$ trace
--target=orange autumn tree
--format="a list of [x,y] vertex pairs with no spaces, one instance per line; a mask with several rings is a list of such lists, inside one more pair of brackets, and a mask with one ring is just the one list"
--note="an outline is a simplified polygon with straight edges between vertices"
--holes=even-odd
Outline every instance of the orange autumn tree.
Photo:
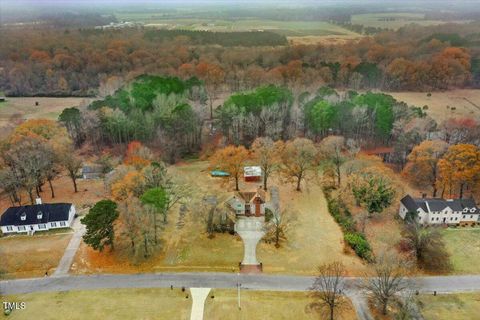
[[432,196],[436,198],[437,192],[437,183],[439,172],[438,163],[441,157],[444,155],[448,148],[448,144],[441,140],[427,140],[414,147],[412,151],[407,157],[408,161],[403,171],[403,175],[417,186],[422,187],[432,186]]
[[66,129],[57,122],[53,120],[45,119],[30,119],[21,124],[15,128],[14,132],[10,135],[9,142],[12,144],[18,143],[21,140],[26,137],[35,139],[41,142],[48,142],[52,144],[52,148],[54,145],[61,146],[69,145],[71,142],[67,133]]
[[137,198],[141,196],[144,190],[145,179],[141,172],[137,171],[132,171],[127,173],[124,177],[113,184],[111,188],[111,192],[114,199],[119,201],[123,201],[132,196]]
[[210,159],[210,165],[212,169],[219,169],[225,171],[229,173],[231,178],[235,180],[235,190],[238,191],[239,189],[239,179],[243,171],[243,168],[246,162],[249,158],[249,153],[247,149],[243,146],[238,146],[230,145],[222,149],[217,150]]
[[151,164],[151,159],[152,161],[153,156],[151,152],[147,147],[143,146],[141,142],[137,141],[133,141],[128,144],[126,153],[124,161],[124,164],[133,166],[138,169],[145,167]]
[[462,198],[465,190],[469,190],[473,195],[474,189],[480,184],[480,150],[477,146],[469,144],[459,144],[450,146],[443,158],[439,160],[438,164],[439,172],[439,177],[438,182],[443,188],[442,197],[447,189],[450,196],[454,194],[455,190],[459,190],[459,197]]

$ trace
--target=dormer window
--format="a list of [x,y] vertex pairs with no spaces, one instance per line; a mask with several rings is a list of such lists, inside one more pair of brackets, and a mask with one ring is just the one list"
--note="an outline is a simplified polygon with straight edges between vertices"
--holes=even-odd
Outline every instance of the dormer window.
[[468,208],[464,208],[463,211],[464,212],[468,212]]
[[42,219],[43,214],[40,210],[37,214],[37,219],[40,220]]
[[23,221],[27,220],[26,219],[26,213],[24,212],[20,215],[20,219]]

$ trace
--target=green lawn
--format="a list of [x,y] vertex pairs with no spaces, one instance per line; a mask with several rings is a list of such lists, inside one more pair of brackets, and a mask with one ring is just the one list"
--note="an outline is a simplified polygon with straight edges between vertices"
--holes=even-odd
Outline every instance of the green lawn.
[[57,319],[80,320],[100,319],[104,320],[123,319],[190,319],[191,298],[185,299],[188,292],[184,293],[179,289],[137,289],[110,289],[108,290],[82,291],[71,291],[47,293],[36,293],[2,297],[3,301],[26,303],[26,309],[13,311],[11,315],[0,319],[16,320],[31,319],[53,320]]
[[480,301],[480,293],[466,293],[464,294],[455,294],[432,296],[434,295],[424,295],[419,298],[420,309],[425,320],[472,320],[479,319]]
[[461,273],[465,274],[470,273],[480,273],[480,228],[453,228],[451,229],[447,229],[443,231],[446,246],[451,256],[450,260],[452,264],[454,273]]

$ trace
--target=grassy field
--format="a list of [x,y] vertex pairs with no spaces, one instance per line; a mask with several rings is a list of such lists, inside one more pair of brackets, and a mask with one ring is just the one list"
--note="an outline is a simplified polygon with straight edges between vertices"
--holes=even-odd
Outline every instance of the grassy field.
[[60,319],[79,320],[102,319],[174,319],[185,320],[190,319],[191,300],[184,297],[189,293],[184,293],[179,289],[169,290],[171,289],[117,289],[113,290],[79,291],[69,291],[46,293],[36,293],[3,297],[3,301],[26,301],[26,309],[13,311],[6,319],[12,320],[33,319]]
[[[446,23],[451,21],[433,20],[425,20],[425,14],[421,13],[395,12],[386,12],[384,13],[379,13],[357,14],[351,16],[351,24],[358,24],[362,25],[366,27],[376,27],[392,29],[397,29],[409,24],[413,23],[418,24],[423,26],[436,25]],[[454,21],[460,23],[468,21]]]
[[[22,118],[40,118],[57,119],[59,115],[64,108],[79,106],[89,104],[87,103],[93,99],[87,98],[82,98],[70,97],[64,98],[42,97],[8,97],[6,102],[0,102],[0,121],[8,121],[11,116],[16,115]],[[39,102],[39,106],[35,106],[35,102]]]
[[471,228],[459,228],[453,229],[447,229],[443,231],[445,241],[447,249],[451,255],[450,259],[452,264],[454,273],[472,274],[476,274],[480,273],[480,228],[473,229]]
[[285,21],[262,19],[251,19],[229,20],[187,18],[169,19],[165,19],[160,15],[148,13],[117,13],[116,16],[118,20],[130,21],[144,24],[145,26],[150,27],[169,29],[197,30],[223,32],[250,31],[266,30],[275,31],[288,36],[303,36],[348,35],[356,35],[356,33],[330,23],[323,21]]
[[[103,272],[122,272],[175,271],[213,271],[236,272],[243,257],[243,245],[239,237],[226,234],[218,234],[212,239],[208,239],[198,208],[199,201],[206,195],[217,195],[220,204],[231,194],[232,186],[209,176],[206,162],[195,161],[170,167],[170,171],[176,179],[191,186],[192,194],[188,204],[189,210],[184,219],[184,227],[178,227],[177,222],[181,219],[175,209],[169,217],[170,222],[162,232],[161,252],[145,262],[134,264],[128,258],[131,250],[126,242],[124,247],[117,245],[114,252],[97,253],[82,244],[72,268],[73,272],[80,273]],[[302,193],[293,192],[294,185],[276,183],[273,178],[272,183],[280,185],[280,197],[282,204],[288,207],[297,218],[288,235],[288,242],[277,250],[272,244],[260,243],[257,249],[258,259],[263,262],[265,273],[315,274],[318,264],[335,261],[342,261],[353,275],[363,272],[366,266],[353,254],[345,254],[341,230],[328,213],[325,200],[319,186],[311,182]],[[256,184],[249,184],[249,189],[255,188]],[[246,186],[242,183],[241,188],[245,190]]]
[[34,237],[23,235],[0,238],[0,265],[1,277],[8,278],[42,277],[47,271],[50,275],[58,264],[71,237],[71,230],[66,234],[36,234]]
[[[65,108],[83,106],[88,104],[93,99],[72,97],[62,98],[40,97],[8,97],[6,102],[0,102],[0,139],[6,137],[13,129],[15,125],[26,119],[38,118],[57,119],[59,115]],[[35,102],[39,102],[39,106],[35,106]]]
[[[153,289],[125,289],[85,291],[72,291],[4,296],[2,301],[17,302],[24,301],[27,309],[14,311],[8,318],[0,314],[0,319],[8,319],[17,320],[38,318],[41,313],[41,319],[63,319],[76,320],[99,319],[190,319],[191,305],[192,301],[188,291],[184,292],[177,288],[173,290],[157,288]],[[213,289],[205,303],[204,318],[214,320],[233,319],[249,319],[253,320],[270,319],[319,319],[319,314],[308,307],[312,300],[307,293],[297,292],[241,291],[241,311],[237,305],[237,292],[233,290],[219,290]],[[354,310],[348,301],[339,318],[343,320],[352,320],[357,319]]]
[[[241,310],[238,309],[237,291],[231,290],[212,290],[209,297],[214,296],[214,299],[207,298],[205,307],[204,318],[207,319],[230,319],[228,320],[243,319],[259,320],[266,319],[324,319],[320,313],[308,307],[314,301],[304,292],[282,292],[260,291],[241,291]],[[348,301],[342,313],[338,315],[338,319],[347,320],[357,319],[355,312],[351,304]]]
[[425,320],[475,320],[479,318],[478,312],[480,309],[480,293],[465,293],[463,294],[453,294],[433,296],[434,295],[423,295],[419,297],[420,305],[420,309]]
[[[440,123],[446,119],[453,117],[474,117],[478,119],[480,118],[480,90],[476,89],[459,89],[442,92],[433,92],[429,98],[426,92],[387,92],[396,99],[418,107],[428,106],[427,113],[438,122]],[[453,106],[455,109],[451,110]]]
[[312,35],[304,36],[288,36],[287,38],[290,44],[295,45],[313,45],[318,44],[329,45],[344,44],[353,40],[358,40],[362,38],[362,35],[358,34],[351,34],[347,35],[324,35],[316,36]]

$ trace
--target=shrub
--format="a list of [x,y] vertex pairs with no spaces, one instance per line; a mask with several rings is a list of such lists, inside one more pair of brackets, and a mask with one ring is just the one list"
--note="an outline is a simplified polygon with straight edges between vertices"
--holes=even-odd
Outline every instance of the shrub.
[[334,219],[340,226],[344,234],[344,240],[355,252],[360,258],[370,261],[372,257],[370,245],[364,235],[356,230],[355,222],[350,212],[342,200],[332,198],[331,193],[331,189],[325,188],[323,189],[327,202],[327,206],[330,213]]
[[368,260],[372,259],[371,258],[371,249],[369,244],[367,240],[364,235],[358,232],[348,232],[344,234],[344,238],[348,245],[354,250],[357,255],[363,259]]

